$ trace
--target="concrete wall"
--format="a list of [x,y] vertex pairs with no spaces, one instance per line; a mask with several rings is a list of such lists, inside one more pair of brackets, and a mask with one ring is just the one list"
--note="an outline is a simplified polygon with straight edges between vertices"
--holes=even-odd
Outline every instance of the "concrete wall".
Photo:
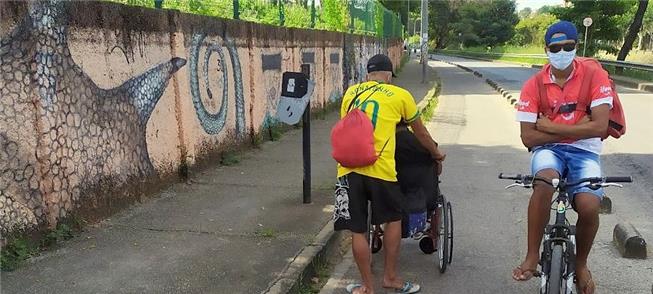
[[72,213],[101,218],[147,194],[149,189],[154,189],[179,177],[179,171],[205,163],[226,148],[246,143],[276,121],[276,107],[280,93],[281,74],[285,71],[299,71],[301,63],[309,63],[317,86],[311,105],[315,110],[339,99],[346,87],[364,78],[366,59],[377,53],[387,53],[398,65],[401,57],[401,42],[312,30],[289,29],[178,13],[174,11],[134,8],[111,3],[51,0],[40,2],[0,2],[0,179],[0,233],[55,225],[62,218]]

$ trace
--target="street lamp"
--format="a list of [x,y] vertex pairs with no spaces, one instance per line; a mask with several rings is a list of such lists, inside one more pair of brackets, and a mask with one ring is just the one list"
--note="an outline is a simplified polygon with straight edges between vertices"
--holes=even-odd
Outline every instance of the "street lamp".
[[593,21],[592,18],[588,17],[587,17],[583,20],[583,24],[585,27],[585,32],[583,50],[583,57],[587,56],[586,55],[587,42],[588,28],[592,25]]

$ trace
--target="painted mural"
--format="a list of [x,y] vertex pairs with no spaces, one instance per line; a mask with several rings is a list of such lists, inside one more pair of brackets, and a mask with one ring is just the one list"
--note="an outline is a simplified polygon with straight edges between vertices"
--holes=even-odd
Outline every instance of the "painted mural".
[[[229,74],[231,70],[233,77],[233,85],[235,96],[236,120],[236,133],[242,135],[246,132],[245,115],[245,106],[241,68],[238,54],[233,41],[227,38],[223,39],[208,41],[206,34],[194,34],[190,48],[189,67],[191,95],[193,103],[199,122],[206,133],[214,135],[220,133],[225,125],[229,102]],[[220,99],[220,109],[215,113],[208,112],[204,101],[210,101]],[[220,76],[210,81],[209,71],[211,58],[215,58],[216,66]],[[200,88],[200,78],[204,86]],[[229,59],[225,58],[228,53]]]
[[[0,124],[0,230],[4,232],[16,228],[28,228],[41,224],[53,223],[73,208],[84,196],[83,191],[103,179],[131,176],[142,178],[150,176],[155,172],[148,155],[145,137],[145,126],[171,76],[187,62],[181,58],[175,58],[160,64],[112,89],[100,89],[74,61],[68,48],[66,23],[67,17],[62,1],[30,2],[28,15],[6,36],[0,40],[0,64],[3,74],[0,84],[2,90]],[[109,163],[119,161],[110,168]]]
[[[131,73],[113,87],[101,87],[80,65],[109,61],[83,59],[88,57],[71,55],[69,26],[74,15],[67,15],[80,2],[52,0],[46,1],[16,2],[27,7],[26,16],[16,16],[17,22],[10,29],[0,32],[0,194],[0,235],[12,231],[55,225],[59,219],[86,205],[99,206],[94,193],[160,179],[164,167],[158,165],[163,154],[188,154],[171,150],[210,144],[217,153],[223,145],[238,144],[247,135],[253,136],[275,121],[283,70],[299,70],[300,63],[309,63],[323,70],[320,74],[323,85],[317,84],[320,101],[314,105],[323,105],[339,100],[346,86],[362,80],[361,64],[380,49],[380,43],[365,43],[362,38],[352,38],[341,47],[315,48],[315,39],[300,40],[292,46],[305,47],[301,50],[268,46],[265,42],[257,43],[244,36],[204,33],[205,20],[195,21],[198,16],[184,15],[179,17],[193,23],[187,29],[171,34],[169,27],[155,28],[164,44],[154,42],[148,46],[163,46],[163,57],[148,61],[152,64],[132,73],[135,60],[113,42],[103,43],[103,33],[94,34],[92,30],[104,30],[102,24],[77,34],[85,34],[85,41],[74,43],[86,50],[101,50],[109,54],[115,50],[122,50],[127,61],[120,70]],[[172,143],[153,135],[151,128],[169,130],[168,138],[178,136],[180,142]],[[94,3],[109,10],[134,9],[109,3]],[[135,28],[116,28],[115,35],[130,35]],[[147,56],[148,52],[140,46],[140,57]],[[168,42],[182,45],[175,51]],[[176,164],[185,161],[178,158],[168,160]],[[226,133],[237,134],[237,138],[227,137]]]

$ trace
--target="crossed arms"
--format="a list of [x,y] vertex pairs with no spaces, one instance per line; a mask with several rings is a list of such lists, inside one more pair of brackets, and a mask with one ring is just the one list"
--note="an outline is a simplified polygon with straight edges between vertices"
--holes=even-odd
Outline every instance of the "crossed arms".
[[521,138],[524,145],[529,148],[546,144],[560,142],[566,139],[574,139],[576,140],[599,137],[603,137],[606,133],[608,128],[610,106],[606,104],[602,104],[592,108],[592,114],[585,117],[574,125],[570,125],[554,123],[544,116],[539,117],[536,123],[521,122]]

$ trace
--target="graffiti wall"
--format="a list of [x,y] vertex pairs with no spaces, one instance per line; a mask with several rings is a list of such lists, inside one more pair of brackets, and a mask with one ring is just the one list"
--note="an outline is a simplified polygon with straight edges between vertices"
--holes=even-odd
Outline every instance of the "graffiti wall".
[[363,80],[366,60],[376,53],[387,53],[397,65],[401,55],[401,41],[382,41],[366,37],[319,31],[290,29],[183,14],[173,11],[145,9],[110,3],[50,0],[29,2],[0,2],[0,217],[0,233],[55,225],[62,218],[79,211],[101,215],[130,203],[150,187],[175,179],[181,167],[193,167],[230,146],[241,145],[275,122],[282,72],[299,71],[301,64],[311,64],[311,78],[318,84],[311,105],[316,110],[338,100],[347,86]]

